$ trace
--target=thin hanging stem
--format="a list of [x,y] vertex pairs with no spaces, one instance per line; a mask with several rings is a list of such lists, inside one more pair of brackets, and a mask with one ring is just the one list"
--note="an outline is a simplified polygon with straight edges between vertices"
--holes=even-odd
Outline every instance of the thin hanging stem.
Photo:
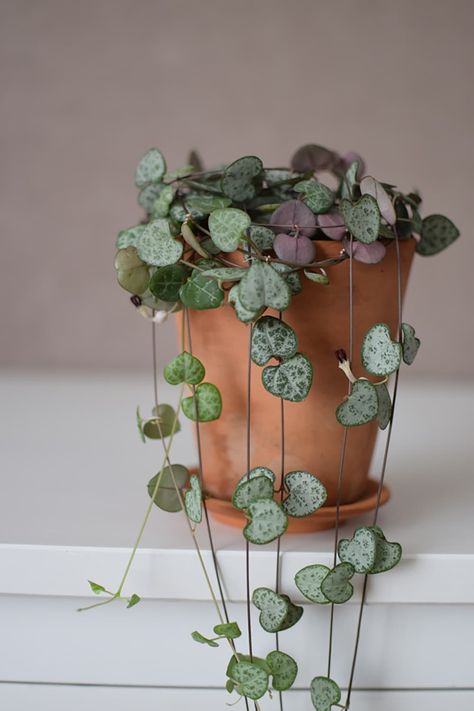
[[[202,502],[208,537],[211,550],[212,559],[220,596],[226,622],[229,622],[229,618],[226,604],[220,572],[210,523],[205,495]],[[205,491],[205,484],[203,466],[203,462],[199,420],[197,418],[196,423],[196,435],[198,454],[199,477],[203,491]],[[191,326],[188,309],[186,308],[182,318],[186,320],[187,330],[187,336],[189,353],[193,355],[192,344],[192,339]],[[192,390],[193,398],[195,395],[195,385],[192,385]]]
[[[336,516],[334,542],[333,557],[333,568],[337,563],[337,553],[339,537],[341,500],[343,479],[347,449],[348,433],[348,429],[346,426],[343,432],[340,456],[336,497]],[[352,247],[353,237],[351,233],[350,238],[349,267],[349,360],[352,364],[353,354],[353,334],[354,330],[353,317],[353,252]],[[335,603],[331,603],[330,612],[328,650],[328,665],[327,676],[330,677],[331,671],[333,644],[334,629]],[[351,382],[348,385],[348,394],[350,394]]]
[[[376,503],[372,525],[376,525],[378,518],[389,452],[392,434],[395,409],[397,398],[400,368],[395,372],[395,378],[392,402],[392,409],[383,458],[381,474],[378,487]],[[369,575],[365,574],[364,579],[357,626],[355,642],[347,693],[345,708],[349,710],[354,678],[361,633],[363,613],[367,594],[368,582]],[[402,305],[401,270],[400,249],[398,235],[394,225],[397,265],[397,278],[398,334],[398,340],[401,341]]]
[[[251,443],[251,382],[252,370],[251,351],[253,327],[250,323],[249,332],[248,361],[247,368],[247,391],[246,396],[247,400],[246,417],[246,458],[247,480],[250,479]],[[250,659],[253,661],[252,628],[251,623],[251,608],[250,585],[250,545],[248,539],[246,539],[246,559],[245,563],[246,573],[246,595],[247,623]]]

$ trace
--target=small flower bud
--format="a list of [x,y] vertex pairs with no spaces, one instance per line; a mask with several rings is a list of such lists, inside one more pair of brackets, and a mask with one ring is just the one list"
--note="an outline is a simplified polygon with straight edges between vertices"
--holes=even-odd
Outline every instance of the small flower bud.
[[142,305],[142,300],[140,296],[136,295],[133,295],[130,299],[131,303],[137,308]]

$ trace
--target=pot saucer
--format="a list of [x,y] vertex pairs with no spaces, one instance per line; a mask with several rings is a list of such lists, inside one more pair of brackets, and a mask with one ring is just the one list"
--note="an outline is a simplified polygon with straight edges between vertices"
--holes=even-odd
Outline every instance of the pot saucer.
[[[336,506],[323,506],[311,515],[303,518],[295,518],[289,517],[288,533],[305,533],[333,528],[336,522]],[[348,504],[342,504],[339,509],[339,519],[340,523],[375,509],[377,500],[378,482],[369,478],[368,486],[363,496],[356,501]],[[243,528],[247,520],[243,512],[235,509],[230,501],[209,497],[206,501],[207,508],[216,521],[235,527]],[[384,485],[381,494],[380,505],[384,505],[390,499],[390,490]]]

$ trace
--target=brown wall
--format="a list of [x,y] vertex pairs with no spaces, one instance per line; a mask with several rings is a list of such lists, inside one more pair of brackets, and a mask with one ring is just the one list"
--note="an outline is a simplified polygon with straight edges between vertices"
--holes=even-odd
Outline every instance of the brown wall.
[[[0,202],[2,275],[0,296],[2,345],[0,364],[24,366],[141,367],[148,364],[148,330],[127,302],[127,296],[116,286],[112,264],[116,231],[138,220],[133,175],[136,159],[152,144],[160,146],[173,166],[183,163],[189,147],[198,147],[209,164],[256,152],[268,165],[286,162],[296,146],[309,140],[343,150],[355,149],[366,157],[371,173],[406,188],[421,187],[427,212],[438,211],[452,216],[464,233],[462,240],[438,257],[417,260],[407,302],[406,318],[416,326],[425,345],[416,372],[470,374],[474,339],[471,326],[473,240],[471,233],[473,154],[473,32],[474,4],[471,0],[330,0],[240,0],[234,3],[227,0],[3,0],[0,4],[1,123]],[[171,352],[172,328],[163,330],[164,350]]]

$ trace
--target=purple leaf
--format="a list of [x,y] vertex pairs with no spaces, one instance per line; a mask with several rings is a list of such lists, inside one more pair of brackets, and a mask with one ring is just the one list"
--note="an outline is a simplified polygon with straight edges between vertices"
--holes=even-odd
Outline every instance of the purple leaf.
[[344,236],[346,232],[346,227],[341,216],[336,213],[326,213],[318,215],[317,221],[321,230],[325,235],[334,240],[341,240]]
[[273,230],[277,233],[283,229],[287,232],[294,233],[299,229],[299,234],[310,238],[316,232],[316,218],[313,212],[303,203],[297,200],[290,200],[280,205],[271,216],[270,223],[275,226]]
[[308,237],[302,236],[295,237],[285,234],[278,234],[275,239],[273,245],[276,254],[281,259],[294,264],[307,264],[311,263],[315,256],[316,252],[315,245]]
[[339,160],[338,154],[321,146],[313,144],[307,144],[298,149],[291,160],[291,166],[294,171],[299,172],[303,172],[328,170],[332,170],[334,166]]
[[[365,244],[358,241],[353,241],[352,252],[354,260],[367,264],[374,264],[380,262],[384,257],[386,252],[386,248],[380,241],[376,241],[370,244]],[[344,242],[344,248],[349,255],[351,246],[350,240],[345,239]]]

